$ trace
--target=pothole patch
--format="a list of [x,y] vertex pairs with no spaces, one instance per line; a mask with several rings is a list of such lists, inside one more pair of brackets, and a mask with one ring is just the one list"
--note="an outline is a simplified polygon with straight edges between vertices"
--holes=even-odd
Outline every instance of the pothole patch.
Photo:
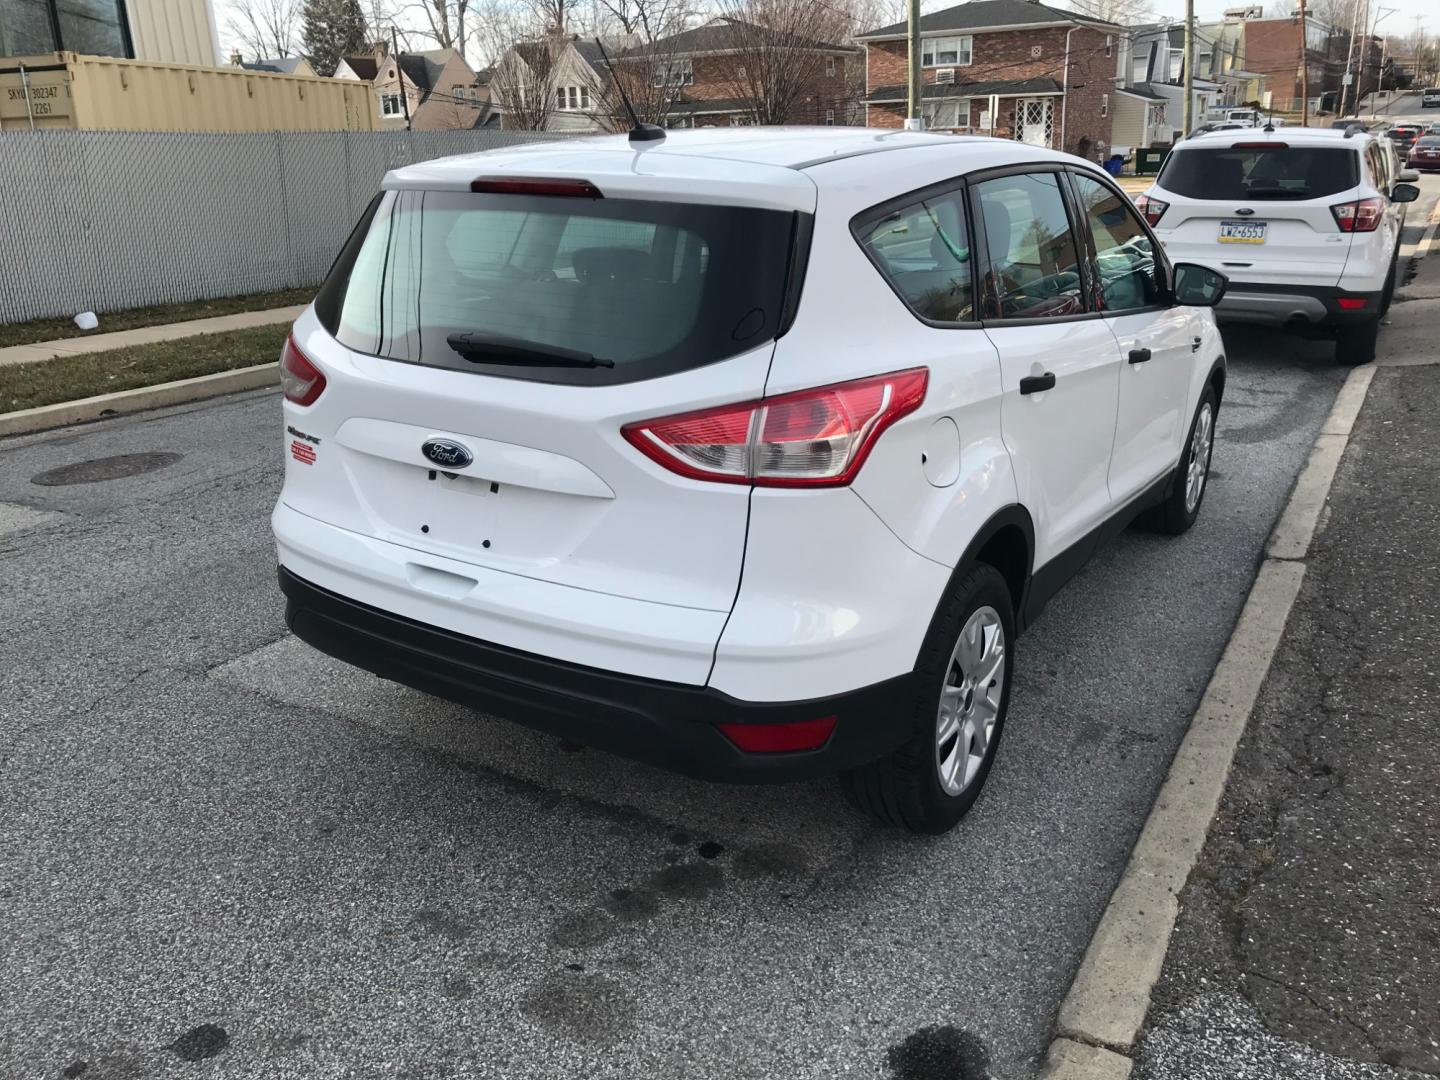
[[43,486],[66,486],[121,479],[156,471],[178,462],[183,455],[172,452],[145,452],[133,454],[116,455],[79,462],[45,471],[32,477],[31,483]]

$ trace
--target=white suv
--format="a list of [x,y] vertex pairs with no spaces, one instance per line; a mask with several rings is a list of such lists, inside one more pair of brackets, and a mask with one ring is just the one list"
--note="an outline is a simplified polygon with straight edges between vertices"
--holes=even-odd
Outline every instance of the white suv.
[[1106,536],[1145,511],[1160,530],[1182,533],[1200,510],[1226,368],[1211,311],[1225,280],[1202,266],[1172,268],[1111,178],[1083,160],[1010,141],[824,128],[637,133],[448,158],[390,173],[283,352],[285,485],[272,519],[290,627],[316,648],[411,686],[701,778],[766,781],[842,772],[851,801],[886,821],[929,833],[949,829],[975,799],[992,762],[1011,690],[1015,637]]
[[1373,359],[1380,320],[1390,304],[1396,280],[1398,247],[1407,203],[1418,197],[1414,174],[1400,172],[1393,149],[1355,126],[1344,131],[1298,128],[1214,132],[1185,139],[1171,151],[1153,186],[1135,201],[1172,259],[1198,262],[1223,272],[1230,283],[1218,313],[1224,318],[1334,333],[1340,362],[1360,365]]

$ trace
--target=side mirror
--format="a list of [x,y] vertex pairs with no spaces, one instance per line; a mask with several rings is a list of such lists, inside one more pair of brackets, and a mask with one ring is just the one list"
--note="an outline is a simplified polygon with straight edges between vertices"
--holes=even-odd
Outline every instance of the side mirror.
[[1420,179],[1420,175],[1418,171],[1413,169],[1406,169],[1399,171],[1397,177],[1397,181],[1408,184],[1414,184],[1418,183]]
[[1176,263],[1173,268],[1173,295],[1175,303],[1186,306],[1213,307],[1219,303],[1225,292],[1228,282],[1227,278],[1221,273],[1203,265],[1190,263]]
[[1391,202],[1408,203],[1417,200],[1420,194],[1420,189],[1412,183],[1401,182],[1393,185],[1390,196]]

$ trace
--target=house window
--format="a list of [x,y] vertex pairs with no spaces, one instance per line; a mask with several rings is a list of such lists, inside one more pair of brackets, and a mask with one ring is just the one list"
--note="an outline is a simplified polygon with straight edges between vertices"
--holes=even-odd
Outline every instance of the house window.
[[381,95],[381,110],[383,116],[394,116],[403,114],[403,109],[400,94],[396,93],[386,93]]
[[577,86],[559,87],[556,91],[556,106],[559,111],[588,111],[591,107],[591,98],[589,86]]
[[134,55],[125,18],[117,0],[0,0],[0,56],[20,56],[64,50],[86,54],[130,58]]
[[830,126],[835,126],[835,113],[833,109],[830,109],[825,111],[825,125]]
[[834,77],[836,73],[836,61],[834,57],[826,57],[826,67],[825,72],[827,77]]
[[1100,115],[1102,119],[1108,117],[1109,99],[1108,94],[1102,94],[1100,100]]
[[1113,44],[1113,39],[1112,35],[1107,35],[1105,41],[1105,50],[1104,55],[1108,58],[1112,56]]
[[677,86],[686,86],[694,84],[693,62],[688,59],[665,62],[657,65],[653,78],[654,87]]
[[923,67],[968,66],[972,61],[972,36],[963,36],[930,38],[922,40],[922,63]]
[[1136,57],[1132,63],[1132,81],[1136,83],[1145,82],[1148,74],[1148,56],[1146,57]]
[[1169,69],[1168,80],[1173,83],[1180,81],[1182,74],[1183,53],[1179,51],[1173,51],[1169,57]]

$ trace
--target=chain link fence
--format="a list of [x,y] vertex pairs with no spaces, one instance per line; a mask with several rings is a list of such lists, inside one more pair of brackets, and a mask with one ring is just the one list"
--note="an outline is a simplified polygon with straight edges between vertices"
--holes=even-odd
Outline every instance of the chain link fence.
[[266,133],[229,134],[50,130],[0,132],[0,185],[4,206],[0,240],[0,264],[7,268],[0,292],[0,323],[74,314],[84,310],[106,311],[318,285],[387,170],[419,161],[557,137],[549,135],[486,131]]

